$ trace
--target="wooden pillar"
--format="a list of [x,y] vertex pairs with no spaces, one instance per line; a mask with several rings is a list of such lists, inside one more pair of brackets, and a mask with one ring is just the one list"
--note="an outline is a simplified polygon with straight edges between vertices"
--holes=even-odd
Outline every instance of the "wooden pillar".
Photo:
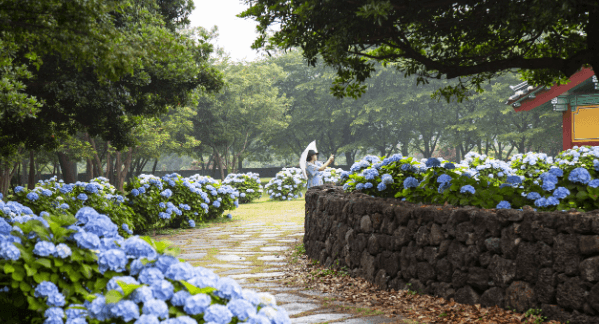
[[563,150],[571,149],[573,147],[572,134],[572,113],[570,104],[568,104],[568,108],[567,111],[563,112]]

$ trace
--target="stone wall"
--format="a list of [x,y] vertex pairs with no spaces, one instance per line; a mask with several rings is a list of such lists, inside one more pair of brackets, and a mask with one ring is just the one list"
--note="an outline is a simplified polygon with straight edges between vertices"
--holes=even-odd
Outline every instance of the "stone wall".
[[361,276],[385,289],[409,289],[469,304],[480,304],[485,307],[495,305],[524,312],[532,308],[541,308],[547,318],[572,323],[599,323],[599,211],[583,213],[569,212],[544,212],[505,210],[488,210],[471,207],[460,207],[414,204],[392,199],[373,198],[358,192],[347,194],[340,187],[322,186],[311,188],[306,195],[306,208],[304,246],[309,257],[326,266],[347,267],[353,276]]

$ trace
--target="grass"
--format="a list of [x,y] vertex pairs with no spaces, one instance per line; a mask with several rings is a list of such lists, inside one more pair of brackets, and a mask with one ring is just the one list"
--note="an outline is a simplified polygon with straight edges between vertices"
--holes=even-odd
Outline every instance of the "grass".
[[233,220],[239,220],[257,222],[263,222],[267,225],[271,225],[283,222],[293,222],[299,224],[303,224],[304,218],[304,210],[305,203],[304,199],[297,199],[290,201],[277,201],[269,200],[268,196],[263,196],[263,197],[251,203],[245,204],[241,204],[237,209],[230,212],[233,216]]
[[261,177],[260,180],[261,180],[261,184],[264,186],[265,185],[272,179],[274,178],[272,177]]

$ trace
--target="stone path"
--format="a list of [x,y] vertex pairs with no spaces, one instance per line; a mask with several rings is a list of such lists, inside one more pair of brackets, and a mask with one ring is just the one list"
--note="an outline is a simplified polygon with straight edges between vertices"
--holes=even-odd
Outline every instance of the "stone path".
[[303,239],[303,224],[285,222],[268,224],[263,222],[240,221],[208,228],[188,230],[181,234],[167,237],[159,235],[156,239],[169,239],[182,249],[180,257],[197,266],[201,266],[212,270],[220,276],[225,276],[235,279],[245,288],[269,292],[275,296],[278,304],[283,306],[289,314],[293,324],[323,323],[342,323],[353,324],[398,322],[398,319],[391,319],[376,315],[376,311],[339,304],[329,295],[316,292],[281,286],[278,281],[284,274],[282,267],[287,263],[282,253]]

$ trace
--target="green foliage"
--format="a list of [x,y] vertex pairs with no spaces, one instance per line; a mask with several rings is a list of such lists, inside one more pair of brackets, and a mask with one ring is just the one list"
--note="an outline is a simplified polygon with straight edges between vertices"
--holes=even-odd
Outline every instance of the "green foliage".
[[240,195],[239,199],[239,203],[248,203],[252,201],[261,197],[263,191],[259,174],[250,172],[246,174],[237,174],[229,173],[225,179],[222,183],[229,185],[239,191]]
[[[515,69],[524,71],[523,77],[531,83],[549,85],[556,81],[563,81],[574,73],[583,65],[591,65],[599,70],[599,55],[594,47],[597,41],[596,5],[589,3],[555,1],[497,2],[479,1],[435,2],[425,6],[419,1],[363,1],[340,4],[334,1],[324,2],[314,0],[288,1],[259,0],[246,2],[250,7],[238,16],[257,20],[260,35],[253,44],[253,48],[278,48],[285,50],[300,47],[309,64],[314,65],[320,55],[325,64],[335,68],[337,76],[331,88],[336,95],[357,97],[364,93],[366,87],[362,83],[375,72],[375,63],[393,64],[402,74],[418,76],[418,83],[426,84],[429,80],[444,77],[450,79],[459,77],[459,83],[438,89],[436,93],[447,98],[463,99],[473,90],[481,93],[483,84],[493,77]],[[535,19],[522,19],[522,13],[529,15]],[[271,29],[275,24],[278,30],[271,34]]]

